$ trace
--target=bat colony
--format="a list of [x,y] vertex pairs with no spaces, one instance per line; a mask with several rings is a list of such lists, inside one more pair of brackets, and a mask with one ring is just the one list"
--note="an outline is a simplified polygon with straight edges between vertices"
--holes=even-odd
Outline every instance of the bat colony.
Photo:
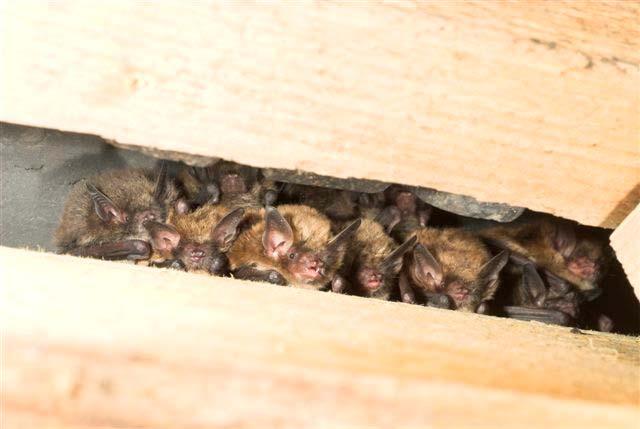
[[[433,209],[415,197],[410,190],[393,185],[383,192],[372,194],[266,181],[260,170],[222,160],[206,168],[184,167],[173,178],[168,175],[166,162],[162,162],[152,171],[131,169],[104,172],[75,185],[68,197],[54,241],[61,253],[113,260],[130,260],[151,265],[310,289],[324,290],[374,298],[572,326],[585,326],[587,304],[599,296],[609,253],[605,243],[582,230],[577,224],[543,215],[526,220],[477,229],[430,226]],[[612,320],[601,313],[588,318],[597,321],[586,327],[611,331]]]

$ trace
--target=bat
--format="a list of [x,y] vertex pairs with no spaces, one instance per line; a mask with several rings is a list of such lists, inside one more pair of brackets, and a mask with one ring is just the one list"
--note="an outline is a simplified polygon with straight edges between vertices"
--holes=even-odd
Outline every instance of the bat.
[[180,235],[181,239],[179,243],[173,250],[170,259],[154,258],[156,266],[177,268],[189,271],[198,271],[213,275],[223,276],[229,274],[229,267],[228,260],[225,254],[229,249],[239,232],[239,227],[244,219],[245,211],[242,207],[232,210],[220,205],[205,205],[192,212],[184,213],[172,212],[168,221]]
[[361,221],[357,219],[335,236],[331,233],[331,221],[312,207],[297,205],[282,205],[277,208],[269,207],[258,211],[259,220],[240,233],[227,254],[234,277],[252,280],[261,279],[265,275],[260,273],[274,271],[280,275],[279,280],[295,287],[311,289],[322,289],[334,282],[340,282],[339,271],[342,265],[349,240],[357,230]]
[[[502,272],[502,285],[495,302],[502,306],[496,310],[501,314],[511,318],[530,321],[536,321],[564,326],[578,326],[583,321],[583,305],[597,297],[601,289],[592,289],[585,291],[581,291],[567,281],[551,272],[544,269],[539,270],[535,263],[522,255],[512,251],[508,265]],[[601,314],[598,320],[598,329],[609,332],[613,329],[612,320]]]
[[499,285],[499,274],[508,261],[508,252],[504,251],[493,257],[482,241],[470,232],[453,228],[438,229],[432,228],[420,228],[415,232],[417,243],[412,252],[406,254],[399,281],[400,296],[403,302],[412,303],[421,303],[442,308],[449,308],[469,312],[485,312],[487,302],[493,298]]
[[427,226],[432,212],[432,208],[417,198],[408,188],[396,185],[391,185],[384,193],[386,202],[386,206],[378,215],[375,219],[384,226],[387,232],[397,239],[404,237],[419,229]]
[[362,219],[360,226],[349,243],[341,274],[345,281],[334,283],[333,292],[342,292],[359,296],[389,300],[396,291],[399,272],[402,266],[404,254],[412,249],[416,242],[415,235],[399,245],[386,233],[380,224],[370,219]]
[[160,253],[169,252],[178,244],[180,237],[176,230],[165,223],[169,209],[183,210],[184,206],[172,181],[167,178],[165,162],[153,171],[138,169],[114,170],[101,173],[77,184],[72,188],[65,204],[59,225],[54,236],[54,242],[60,252],[80,256],[116,260],[121,259],[140,260],[149,258],[152,249]]
[[484,229],[479,231],[480,236],[492,245],[504,249],[510,250],[512,254],[521,256],[538,267],[567,281],[585,293],[599,294],[599,282],[605,272],[607,256],[604,250],[605,246],[593,235],[578,229],[576,225],[567,221],[544,218],[539,218],[530,221],[501,225]]
[[263,178],[259,169],[227,161],[219,161],[207,167],[191,167],[185,166],[178,174],[178,179],[191,207],[196,208],[206,204],[221,204],[233,208],[241,207],[245,208],[258,207],[275,204],[278,194],[274,183]]

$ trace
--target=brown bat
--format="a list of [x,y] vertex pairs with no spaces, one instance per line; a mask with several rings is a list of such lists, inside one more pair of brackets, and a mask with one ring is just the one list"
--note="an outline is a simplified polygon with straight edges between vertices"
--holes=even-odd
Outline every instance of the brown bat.
[[507,295],[506,301],[508,305],[504,305],[501,310],[507,317],[522,320],[532,320],[540,322],[565,326],[574,326],[578,320],[581,301],[579,295],[569,283],[550,273],[546,277],[546,284],[543,278],[532,263],[521,265],[517,262],[511,262],[502,274],[502,290],[499,295]]
[[586,303],[597,297],[601,289],[590,290],[583,292],[560,277],[544,269],[539,270],[534,263],[518,253],[511,252],[509,262],[501,274],[501,288],[494,301],[501,308],[496,308],[497,312],[511,318],[522,320],[532,320],[540,322],[565,326],[575,326],[582,325],[585,320],[594,317],[599,330],[609,332],[613,329],[613,322],[607,315],[583,311]]
[[174,248],[170,259],[154,258],[154,266],[179,268],[189,271],[201,271],[209,274],[222,276],[229,273],[228,260],[225,255],[238,235],[240,225],[244,218],[244,209],[240,208],[232,210],[220,205],[205,205],[189,213],[179,213],[173,210],[170,215],[168,221],[180,235],[181,239],[178,246]]
[[266,205],[272,205],[276,202],[278,194],[273,183],[263,178],[259,169],[227,161],[219,161],[207,167],[185,167],[178,174],[179,181],[192,207],[198,207],[207,204],[221,204],[233,207],[257,208]]
[[475,236],[469,232],[452,228],[441,229],[421,228],[416,233],[418,243],[410,254],[406,255],[399,282],[401,298],[404,302],[411,303],[419,302],[438,307],[450,308],[470,312],[486,312],[486,302],[492,299],[499,285],[499,273],[508,261],[508,252],[504,251],[493,257],[483,243]]
[[392,185],[385,191],[386,207],[377,215],[376,220],[384,226],[387,232],[397,239],[401,237],[405,237],[413,231],[427,226],[431,215],[432,208],[420,200],[408,189],[404,187],[396,185]]
[[334,282],[332,290],[336,292],[342,292],[360,296],[388,300],[396,288],[399,273],[402,266],[403,257],[406,252],[412,249],[416,242],[416,236],[412,237],[399,246],[384,230],[380,224],[370,219],[362,219],[361,225],[349,243],[344,264],[341,273],[346,282]]
[[101,173],[74,186],[67,199],[59,225],[55,233],[54,241],[60,252],[74,255],[106,259],[126,259],[135,260],[148,259],[152,247],[158,253],[169,252],[178,244],[180,237],[173,227],[164,224],[169,209],[173,207],[179,210],[184,207],[179,198],[174,184],[166,178],[166,164],[162,163],[155,172],[138,169],[114,170]]
[[519,255],[527,261],[531,261],[534,265],[567,281],[585,293],[599,294],[598,284],[603,274],[606,264],[605,246],[591,235],[586,234],[567,221],[541,218],[526,222],[521,222],[496,226],[479,231],[480,236],[496,247],[509,250],[513,255]]
[[342,281],[338,273],[343,263],[345,253],[349,241],[360,225],[360,220],[355,221],[334,237],[331,232],[331,221],[312,207],[295,205],[284,205],[277,208],[268,207],[259,211],[260,220],[241,233],[227,254],[235,277],[253,280],[271,280],[276,283],[285,283],[295,287],[311,289],[321,289],[333,282]]

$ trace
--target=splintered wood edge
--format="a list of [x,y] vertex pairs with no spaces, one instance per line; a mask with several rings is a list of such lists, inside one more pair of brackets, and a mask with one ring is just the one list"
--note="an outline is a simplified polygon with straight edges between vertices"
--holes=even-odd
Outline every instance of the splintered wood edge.
[[200,428],[216,425],[250,427],[415,427],[474,426],[634,427],[640,417],[640,344],[637,338],[592,332],[572,333],[570,329],[435,309],[131,265],[1,247],[0,324],[3,339],[1,391],[5,423],[15,423],[15,427],[151,427]]
[[546,9],[531,1],[508,5],[498,2],[294,2],[247,5],[243,2],[109,2],[89,3],[62,1],[43,7],[39,1],[2,2],[0,14],[2,69],[0,76],[0,121],[95,134],[124,143],[170,152],[219,157],[261,167],[297,169],[343,178],[351,177],[422,186],[473,197],[480,201],[506,203],[567,217],[588,225],[616,227],[640,200],[640,121],[640,40],[637,23],[640,12],[639,2],[558,1]]
[[636,296],[640,301],[640,204],[633,211],[612,234],[610,238],[611,245],[615,251],[617,257],[623,267],[629,281],[633,287]]

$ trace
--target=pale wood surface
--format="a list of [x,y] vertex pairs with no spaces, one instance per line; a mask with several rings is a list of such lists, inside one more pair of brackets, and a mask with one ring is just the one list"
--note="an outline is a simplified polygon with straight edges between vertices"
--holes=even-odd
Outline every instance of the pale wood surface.
[[612,247],[614,248],[617,258],[621,263],[628,278],[634,289],[636,295],[640,301],[640,205],[633,211],[613,233],[610,238]]
[[4,423],[14,427],[138,427],[189,428],[222,427],[498,427],[636,427],[640,417],[640,342],[635,338],[590,332],[575,334],[568,329],[352,297],[106,262],[1,247],[0,324],[2,331],[2,368],[1,391]]
[[284,2],[280,5],[246,2],[55,2],[2,2],[0,17],[2,56],[0,120],[97,134],[126,143],[227,158],[258,166],[297,168],[338,177],[357,177],[420,185],[557,214],[589,224],[615,227],[640,201],[640,3],[636,1],[557,1],[549,2],[458,2]]

